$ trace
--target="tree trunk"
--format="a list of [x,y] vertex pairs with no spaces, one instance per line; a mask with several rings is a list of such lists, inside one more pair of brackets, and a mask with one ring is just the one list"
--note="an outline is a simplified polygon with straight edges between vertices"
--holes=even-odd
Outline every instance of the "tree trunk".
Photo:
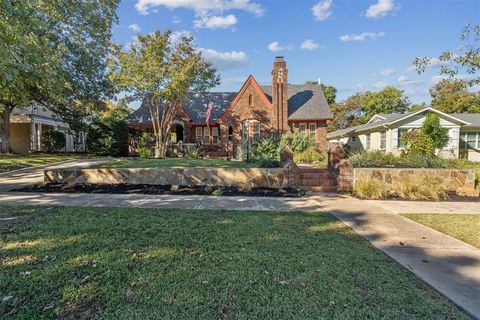
[[0,132],[1,136],[0,153],[1,153],[5,154],[10,152],[10,116],[13,109],[13,105],[9,105],[5,104],[3,110],[1,114],[1,120]]

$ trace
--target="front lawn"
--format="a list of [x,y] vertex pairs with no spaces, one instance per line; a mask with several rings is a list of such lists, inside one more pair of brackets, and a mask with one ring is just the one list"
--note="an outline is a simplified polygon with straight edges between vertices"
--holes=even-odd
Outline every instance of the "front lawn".
[[71,160],[79,158],[79,156],[75,155],[66,155],[44,154],[30,154],[26,155],[0,155],[0,173],[28,167],[33,167],[62,161]]
[[0,217],[19,217],[14,220],[2,221],[1,237],[0,316],[4,319],[51,318],[160,319],[215,319],[224,318],[247,319],[377,318],[394,319],[468,319],[464,313],[409,272],[372,246],[331,215],[324,213],[304,213],[162,210],[157,209],[32,207],[0,206]]
[[254,166],[254,164],[250,164],[242,161],[230,161],[223,159],[193,159],[168,158],[164,159],[142,159],[126,160],[112,161],[100,164],[93,168],[134,168],[179,167],[204,167],[227,168],[246,168]]
[[404,214],[404,216],[415,221],[446,234],[447,234],[457,239],[470,244],[480,249],[480,215],[466,214]]

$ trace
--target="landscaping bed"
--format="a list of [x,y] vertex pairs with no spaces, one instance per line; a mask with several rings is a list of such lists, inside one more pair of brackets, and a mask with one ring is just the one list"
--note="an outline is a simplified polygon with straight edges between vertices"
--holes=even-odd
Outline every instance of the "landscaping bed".
[[0,217],[6,219],[0,232],[0,289],[0,319],[283,319],[468,319],[467,315],[456,306],[358,235],[330,214],[319,212],[264,212],[168,210],[129,208],[98,208],[35,206],[0,206]]
[[47,183],[43,184],[34,185],[12,190],[12,191],[25,192],[64,193],[94,193],[117,194],[144,194],[167,195],[206,195],[229,196],[245,196],[268,197],[303,197],[305,193],[301,190],[294,188],[253,188],[249,190],[243,190],[237,187],[221,187],[199,186],[179,186],[178,190],[172,190],[171,185],[121,184],[69,184]]
[[242,161],[231,161],[219,158],[203,159],[187,159],[177,158],[155,159],[139,159],[121,160],[116,160],[94,165],[90,168],[164,168],[178,167],[183,168],[198,167],[229,168],[246,168],[259,166],[253,163],[249,163]]

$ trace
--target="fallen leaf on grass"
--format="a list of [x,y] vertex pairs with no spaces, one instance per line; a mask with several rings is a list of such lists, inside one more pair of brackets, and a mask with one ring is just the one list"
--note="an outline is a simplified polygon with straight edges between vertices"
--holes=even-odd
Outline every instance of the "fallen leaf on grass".
[[132,302],[134,298],[134,294],[132,290],[130,289],[129,288],[126,294],[126,298],[127,302]]
[[24,278],[28,277],[32,274],[31,273],[30,271],[26,271],[24,272],[20,272],[20,276],[22,276]]

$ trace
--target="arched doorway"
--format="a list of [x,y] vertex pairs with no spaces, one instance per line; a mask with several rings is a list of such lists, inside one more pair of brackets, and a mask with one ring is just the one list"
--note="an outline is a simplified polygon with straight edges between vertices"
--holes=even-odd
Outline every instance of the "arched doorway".
[[180,124],[176,124],[174,132],[176,133],[176,142],[178,143],[180,141],[184,142],[184,129],[182,125]]

